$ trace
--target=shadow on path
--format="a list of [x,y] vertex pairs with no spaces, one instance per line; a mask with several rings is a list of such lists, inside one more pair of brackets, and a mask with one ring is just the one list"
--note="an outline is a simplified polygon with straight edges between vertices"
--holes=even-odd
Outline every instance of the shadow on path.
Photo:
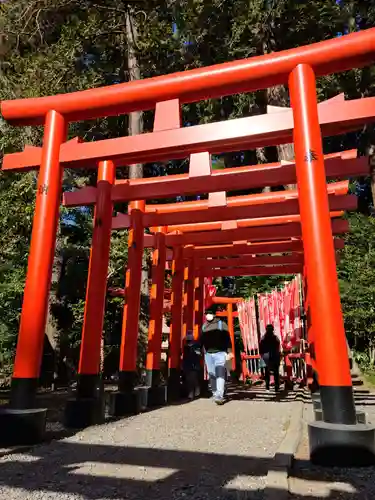
[[[268,458],[158,449],[145,447],[124,447],[95,444],[72,443],[65,441],[37,447],[25,454],[7,458],[0,461],[0,498],[24,498],[29,500],[40,498],[44,491],[48,499],[56,499],[63,493],[69,498],[81,498],[87,500],[143,499],[154,500],[196,499],[235,500],[247,499],[251,500],[264,498],[264,477],[273,465],[272,460]],[[321,469],[311,468],[309,463],[299,461],[292,476],[319,482],[323,480],[330,482],[340,480],[347,483],[349,478],[340,472],[332,476],[332,470],[329,471],[329,478],[323,478]],[[355,493],[346,493],[332,485],[330,492],[323,498],[350,500],[372,498],[359,491]],[[317,496],[313,487],[311,492],[307,491],[303,494],[291,494],[289,498],[310,500],[323,497]],[[273,493],[278,497],[281,492],[275,489]],[[353,488],[358,489],[358,483]]]

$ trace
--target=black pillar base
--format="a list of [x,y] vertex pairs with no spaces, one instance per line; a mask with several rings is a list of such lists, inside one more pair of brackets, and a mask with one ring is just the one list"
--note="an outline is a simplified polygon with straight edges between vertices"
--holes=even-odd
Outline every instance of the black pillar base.
[[153,386],[148,388],[148,402],[147,407],[152,408],[166,405],[168,400],[168,393],[167,386],[165,385],[161,385],[157,386]]
[[146,386],[157,386],[161,385],[161,375],[160,370],[146,370],[145,383]]
[[77,398],[102,398],[104,388],[102,378],[100,374],[79,374],[77,381],[77,391],[76,389]]
[[149,391],[150,387],[148,386],[139,386],[134,389],[138,394],[140,412],[142,412],[146,411],[149,405]]
[[[360,424],[366,424],[366,416],[365,412],[361,411],[357,411],[356,413],[357,423]],[[323,421],[323,413],[321,408],[318,408],[314,407],[315,422],[316,421]]]
[[134,389],[129,391],[123,392],[117,391],[110,394],[109,407],[109,414],[114,417],[136,415],[140,413],[142,409],[142,396],[145,392]]
[[67,428],[74,428],[78,429],[100,424],[104,423],[105,419],[105,402],[102,378],[99,374],[90,375],[86,374],[78,374],[77,389],[73,397],[68,399],[65,408],[64,419],[64,423]]
[[122,393],[128,393],[134,390],[134,389],[137,384],[137,373],[132,371],[120,371],[119,376],[118,391]]
[[103,397],[87,398],[77,397],[68,399],[65,408],[64,423],[67,428],[79,429],[101,424],[105,422],[105,403]]
[[10,407],[13,409],[23,409],[28,410],[36,407],[36,398],[38,386],[38,378],[13,378],[11,383],[10,400]]
[[321,408],[323,412],[323,420],[328,423],[350,425],[356,425],[356,412],[352,386],[325,386],[321,385],[320,390]]
[[170,369],[168,378],[167,387],[167,391],[168,401],[171,402],[177,401],[181,399],[181,373],[179,369]]
[[367,466],[375,464],[375,427],[368,425],[361,424],[351,425],[335,424],[324,422],[314,422],[309,424],[308,428],[310,451],[310,459],[313,464],[325,466],[355,467],[362,466]]
[[45,436],[47,409],[26,409],[0,408],[0,444],[8,446],[11,445],[25,445],[36,444],[42,442]]

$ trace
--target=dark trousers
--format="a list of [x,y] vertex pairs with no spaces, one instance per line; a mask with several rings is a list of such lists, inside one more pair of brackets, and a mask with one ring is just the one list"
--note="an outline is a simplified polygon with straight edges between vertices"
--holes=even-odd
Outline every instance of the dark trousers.
[[280,386],[279,377],[279,364],[271,364],[265,367],[265,377],[266,389],[268,390],[270,387],[270,379],[271,373],[272,371],[274,376],[275,390],[278,391],[279,389],[279,384]]

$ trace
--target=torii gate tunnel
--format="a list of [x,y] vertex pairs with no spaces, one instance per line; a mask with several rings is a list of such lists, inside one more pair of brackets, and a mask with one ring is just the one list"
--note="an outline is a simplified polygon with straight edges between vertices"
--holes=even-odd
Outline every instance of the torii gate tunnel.
[[[39,169],[34,221],[9,408],[0,413],[1,434],[18,436],[36,433],[44,427],[45,410],[36,409],[36,393],[42,353],[64,168],[98,168],[97,190],[81,190],[71,204],[96,204],[79,371],[78,394],[71,402],[70,410],[85,416],[100,413],[99,398],[100,343],[102,332],[113,203],[131,200],[131,210],[122,226],[129,229],[124,315],[120,359],[119,391],[113,397],[113,413],[122,414],[140,403],[135,384],[142,255],[147,240],[143,228],[151,224],[156,228],[149,245],[154,246],[153,281],[147,368],[159,395],[158,362],[164,290],[163,281],[167,246],[173,249],[171,352],[169,361],[170,375],[178,372],[182,336],[188,331],[197,331],[203,316],[203,276],[234,275],[233,268],[198,260],[210,256],[244,255],[238,266],[242,274],[295,274],[304,270],[319,381],[323,420],[309,425],[311,459],[320,462],[335,462],[334,456],[346,457],[347,463],[366,463],[375,457],[375,433],[373,427],[357,422],[336,269],[335,247],[341,246],[333,236],[348,231],[347,222],[337,219],[345,209],[354,208],[351,198],[327,188],[326,179],[368,173],[367,159],[356,158],[356,151],[323,156],[322,137],[354,131],[375,119],[375,97],[346,101],[341,96],[317,105],[316,77],[367,65],[375,61],[375,28],[358,33],[282,52],[154,78],[56,96],[5,101],[0,105],[3,118],[13,125],[44,125],[43,148],[27,146],[23,152],[4,155],[3,170],[18,171],[33,168]],[[181,127],[181,104],[243,92],[251,92],[276,85],[289,85],[291,108],[275,114],[250,117],[189,127]],[[76,139],[66,142],[68,123],[155,108],[154,132],[134,136],[83,143]],[[295,162],[250,166],[216,172],[211,172],[211,154],[294,142]],[[163,161],[190,157],[189,174],[123,181],[115,179],[115,168],[136,163]],[[236,202],[226,197],[225,191],[297,182],[298,191],[283,199],[278,195]],[[163,211],[148,211],[144,200],[210,192],[208,202],[196,203],[189,214],[176,204]],[[288,249],[289,258],[265,261],[263,256],[254,266],[244,256],[252,255],[257,245]],[[237,247],[237,253],[226,251],[225,246]],[[186,285],[183,299],[184,273]]]

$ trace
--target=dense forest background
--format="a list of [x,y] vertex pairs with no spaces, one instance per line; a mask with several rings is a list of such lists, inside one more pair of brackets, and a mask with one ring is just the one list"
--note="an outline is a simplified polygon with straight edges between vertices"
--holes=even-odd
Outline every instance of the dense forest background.
[[[0,4],[0,100],[70,92],[214,64],[300,46],[374,26],[375,0],[311,0],[305,3],[294,0],[153,0],[141,1],[105,0],[3,0]],[[5,383],[11,371],[20,313],[35,199],[36,173],[10,174],[0,173],[0,372]],[[349,216],[351,227],[338,269],[348,338],[363,366],[371,369],[375,360],[375,227],[370,178],[352,180],[351,189],[358,195],[359,211]],[[59,228],[46,336],[51,347],[63,359],[76,363],[83,318],[83,310],[92,227],[92,210],[62,209]],[[267,105],[289,105],[288,91],[283,86],[250,94],[242,94],[183,106],[183,124],[189,125],[265,113]],[[68,137],[79,136],[88,141],[121,136],[152,128],[153,112],[71,124]],[[375,68],[371,67],[322,78],[318,82],[319,101],[344,92],[347,99],[375,95]],[[213,159],[217,169],[286,158],[294,153],[292,148],[281,147],[223,155]],[[41,145],[42,128],[12,128],[0,118],[0,154],[22,150],[25,144]],[[122,302],[121,298],[108,298],[105,319],[105,355],[115,355],[121,332]],[[357,133],[325,140],[325,153],[358,147],[362,155],[371,151],[374,143],[374,127],[367,127]],[[109,286],[123,286],[127,255],[125,231],[112,235],[111,260],[108,278]],[[247,296],[272,288],[285,278],[240,278],[220,283],[220,287]],[[123,168],[117,176],[150,176],[187,171],[187,161],[164,164],[138,165],[136,170]],[[96,182],[96,171],[64,171],[64,190]],[[143,319],[147,323],[147,301],[143,301]],[[144,269],[147,277],[147,255]]]

